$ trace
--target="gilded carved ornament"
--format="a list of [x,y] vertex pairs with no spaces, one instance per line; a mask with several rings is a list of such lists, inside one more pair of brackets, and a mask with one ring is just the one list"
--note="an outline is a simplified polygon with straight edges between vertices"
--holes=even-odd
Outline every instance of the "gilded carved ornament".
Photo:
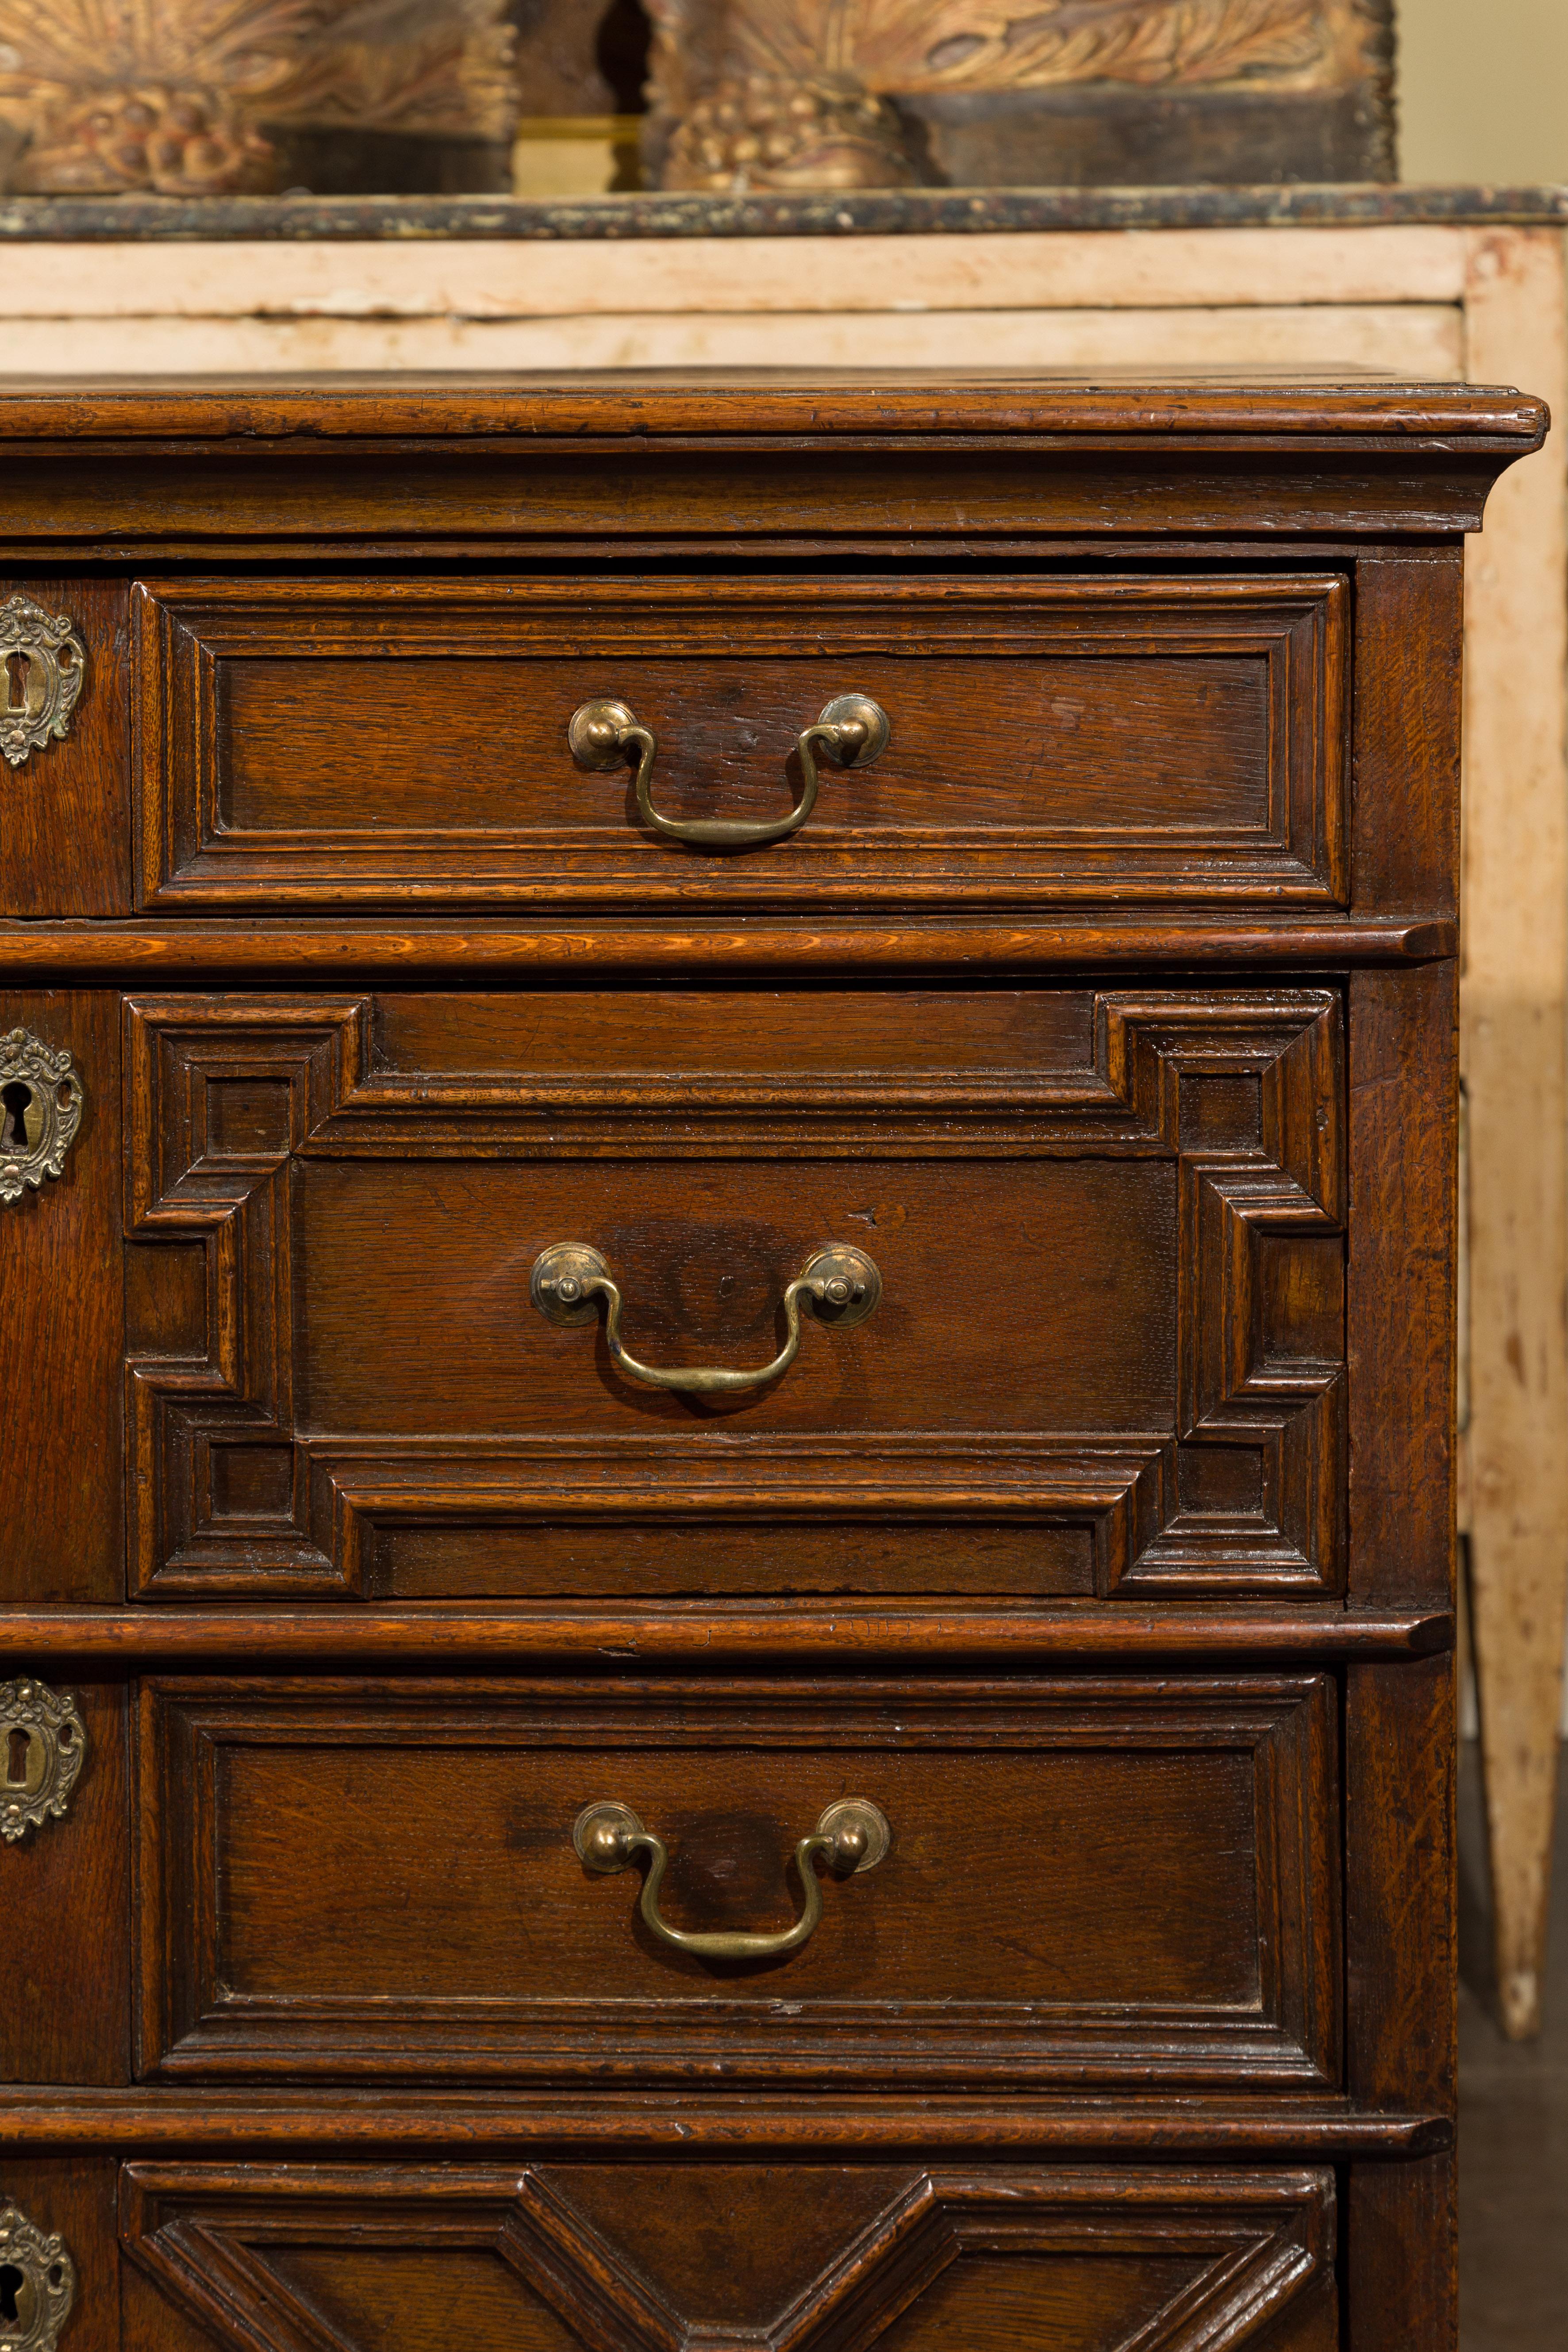
[[110,194],[144,190],[186,197],[264,190],[276,184],[279,159],[263,126],[303,124],[506,140],[516,112],[508,0],[0,0],[0,119],[21,151],[11,175],[17,191],[42,194]]
[[686,187],[895,185],[919,177],[893,99],[1017,93],[1092,82],[1188,89],[1237,86],[1251,91],[1309,92],[1345,89],[1373,72],[1384,31],[1375,0],[1054,0],[1054,5],[981,0],[646,0],[656,28],[651,73],[655,111],[667,124],[665,184]]

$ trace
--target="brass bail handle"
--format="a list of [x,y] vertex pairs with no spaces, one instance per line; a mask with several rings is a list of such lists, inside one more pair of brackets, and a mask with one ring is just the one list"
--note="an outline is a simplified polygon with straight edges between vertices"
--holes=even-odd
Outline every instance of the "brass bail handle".
[[595,1320],[599,1297],[606,1301],[605,1339],[612,1360],[621,1373],[654,1388],[701,1394],[732,1393],[760,1388],[782,1375],[793,1363],[799,1349],[803,1304],[830,1328],[850,1330],[872,1315],[881,1297],[881,1276],[873,1261],[855,1246],[836,1244],[816,1253],[784,1294],[786,1341],[773,1361],[752,1371],[714,1368],[665,1369],[645,1365],[628,1353],[620,1338],[623,1297],[602,1254],[585,1244],[554,1244],[541,1254],[531,1270],[530,1292],[533,1306],[558,1328],[579,1328]]
[[784,1956],[805,1946],[819,1924],[823,1910],[822,1882],[816,1864],[824,1860],[836,1875],[844,1877],[876,1869],[891,1847],[891,1828],[880,1809],[868,1799],[840,1799],[823,1811],[813,1832],[796,1843],[794,1861],[805,1891],[805,1906],[794,1927],[775,1934],[697,1933],[671,1928],[658,1915],[658,1895],[669,1856],[664,1842],[646,1829],[632,1809],[616,1801],[599,1801],[585,1807],[573,1827],[574,1848],[585,1867],[597,1874],[617,1874],[640,1853],[650,1859],[639,1906],[645,1924],[662,1943],[702,1958],[734,1961],[759,1960]]
[[841,768],[871,766],[881,755],[890,740],[890,723],[879,705],[861,693],[836,697],[795,740],[803,782],[799,800],[789,816],[773,823],[709,820],[676,821],[661,815],[651,803],[652,777],[658,749],[656,735],[638,721],[627,703],[610,698],[584,703],[569,723],[568,740],[575,761],[584,770],[605,773],[637,755],[636,802],[644,824],[663,837],[710,851],[742,850],[783,840],[799,830],[813,814],[819,787],[819,749]]

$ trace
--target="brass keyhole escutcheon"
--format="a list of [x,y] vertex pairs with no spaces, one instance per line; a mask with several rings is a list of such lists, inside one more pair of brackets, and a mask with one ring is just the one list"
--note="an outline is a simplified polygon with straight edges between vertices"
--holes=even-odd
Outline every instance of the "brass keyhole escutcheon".
[[0,604],[0,751],[13,768],[23,766],[33,754],[67,735],[86,679],[86,649],[68,614],[53,614],[26,597],[14,596]]
[[61,2238],[47,2234],[14,2206],[0,2207],[0,2345],[15,2352],[53,2352],[74,2305],[77,2281],[74,2263]]
[[86,1759],[87,1740],[84,1724],[74,1699],[29,1678],[0,1685],[0,1840],[13,1844],[50,1820],[63,1818]]
[[79,1129],[85,1104],[83,1087],[67,1050],[52,1046],[23,1029],[0,1036],[0,1203],[13,1204],[63,1171],[66,1156]]

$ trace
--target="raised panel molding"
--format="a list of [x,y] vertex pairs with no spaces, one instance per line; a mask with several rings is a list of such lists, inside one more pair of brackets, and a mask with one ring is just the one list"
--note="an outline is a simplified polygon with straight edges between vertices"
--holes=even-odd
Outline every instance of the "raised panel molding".
[[[1103,2316],[1093,2352],[1219,2352],[1251,2342],[1331,2282],[1335,2245],[1333,2176],[1322,2171],[939,2169],[886,2173],[887,2205],[857,2229],[861,2200],[851,2200],[841,2251],[760,2323],[738,2324],[676,2305],[639,2264],[637,2244],[605,2236],[578,2207],[552,2168],[358,2168],[134,2163],[121,2176],[121,2239],[129,2255],[181,2311],[242,2352],[393,2352],[394,2345],[465,2344],[475,2352],[542,2352],[563,2343],[616,2352],[858,2352],[907,2318],[917,2325],[924,2300],[964,2273],[1007,2264],[1019,2318],[1036,2295],[1041,2343],[1048,2340],[1050,2297],[1089,2270],[1116,2283],[1096,2297]],[[417,2315],[395,2328],[375,2287],[377,2265],[395,2263],[399,2285],[418,2291]],[[489,2293],[476,2294],[476,2258],[495,2266]],[[728,2281],[716,2273],[710,2305],[731,2301]],[[843,2176],[825,2175],[820,2193],[830,2198]]]
[[[127,1364],[128,1527],[132,1591],[148,1597],[217,1594],[346,1598],[374,1593],[376,1537],[395,1527],[583,1520],[967,1522],[1085,1529],[1095,1591],[1324,1594],[1343,1585],[1343,1017],[1335,991],[1303,990],[1098,994],[1089,1055],[1071,1072],[700,1078],[463,1076],[387,1068],[375,1060],[373,998],[170,996],[125,1002],[126,1230],[133,1244],[195,1244],[205,1260],[205,1328],[198,1349],[132,1355]],[[295,1434],[291,1177],[305,1160],[734,1158],[809,1150],[837,1158],[1167,1158],[1178,1167],[1180,1217],[1174,1426],[1161,1432],[748,1440],[744,1447],[710,1437],[387,1439]]]
[[[1179,1459],[1161,1464],[1168,1480],[1156,1525],[1121,1580],[1127,1586],[1338,1586],[1342,1570],[1344,1403],[1343,1234],[1346,1218],[1343,1036],[1337,999],[1320,995],[1315,1006],[1235,995],[1193,1002],[1155,994],[1100,999],[1101,1061],[1109,1081],[1179,1158],[1181,1192],[1178,1324]],[[1272,1236],[1288,1243],[1334,1243],[1317,1304],[1327,1309],[1322,1338],[1271,1333],[1260,1245]],[[1255,1451],[1262,1475],[1258,1511],[1191,1507],[1183,1499],[1183,1473],[1237,1451]],[[1256,1141],[1244,1123],[1257,1115]]]
[[[1344,580],[1328,572],[1247,579],[814,583],[807,625],[795,583],[730,583],[722,601],[665,582],[526,583],[282,581],[138,583],[132,600],[139,789],[139,905],[243,912],[265,906],[426,905],[793,909],[981,907],[1101,898],[1345,905],[1349,893],[1345,677],[1349,601]],[[894,745],[869,811],[847,818],[842,777],[783,859],[673,861],[621,814],[621,793],[574,776],[564,732],[573,709],[607,672],[661,735],[660,779],[686,758],[721,768],[762,708],[732,717],[736,691],[768,706],[768,735],[745,761],[745,776],[776,793],[793,735],[846,683],[889,696]],[[1257,742],[1215,752],[1207,778],[1167,779],[1206,702],[1200,686],[1182,715],[1152,723],[1137,685],[1184,667],[1215,679],[1258,671]],[[1078,730],[1104,719],[1139,806],[1099,784],[1091,806],[1050,807],[1063,757],[1093,777]],[[354,757],[367,731],[383,738],[375,827],[301,786],[312,772]],[[473,712],[433,710],[419,733],[398,734],[399,675],[424,664],[463,678]],[[471,776],[446,741],[478,726],[488,771],[509,778],[495,804],[474,811]],[[919,672],[946,658],[969,674],[948,681],[956,708],[931,710]],[[804,664],[803,703],[773,709],[766,679]],[[276,703],[258,684],[237,720],[231,704],[252,673],[275,681]],[[431,794],[444,757],[464,787]],[[1105,676],[1079,709],[1085,662]],[[999,779],[996,800],[975,788],[988,767]],[[1132,697],[1119,739],[1115,719],[1120,696]],[[1037,781],[1016,783],[1024,751]]]
[[[812,2087],[869,2097],[1100,2084],[1330,2095],[1342,2080],[1335,1685],[1323,1675],[1267,1680],[1256,1675],[976,1685],[632,1685],[427,1680],[143,1680],[139,1727],[136,2075],[151,2082],[420,2080],[573,2084],[612,2096],[691,2084]],[[863,1789],[894,1821],[894,1851],[879,1874],[833,1895],[826,1924],[784,1975],[730,1973],[649,1946],[637,1927],[635,1878],[606,1885],[584,1874],[570,1846],[577,1811],[618,1780],[673,1843],[669,1899],[691,1924],[730,1927],[789,1916],[795,1824],[835,1793]],[[429,1907],[443,1839],[457,1837],[440,1880],[465,1922],[455,1939]]]

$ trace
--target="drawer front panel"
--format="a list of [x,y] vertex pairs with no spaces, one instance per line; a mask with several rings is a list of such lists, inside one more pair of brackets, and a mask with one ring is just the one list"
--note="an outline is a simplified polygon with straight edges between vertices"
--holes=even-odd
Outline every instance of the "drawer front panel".
[[[1251,579],[604,583],[300,581],[144,584],[135,592],[141,903],[201,908],[384,900],[646,909],[942,907],[1140,898],[1342,904],[1347,899],[1345,591],[1337,577]],[[871,764],[824,766],[816,810],[793,837],[720,856],[660,837],[637,813],[626,768],[580,768],[567,744],[574,713],[594,699],[616,698],[658,739],[651,805],[668,819],[773,824],[788,815],[804,782],[796,740],[833,699],[868,695],[887,712],[891,740]]]
[[[534,2080],[909,2084],[1046,2082],[1324,2086],[1337,2074],[1337,1916],[1332,1684],[1307,1677],[963,1685],[563,1690],[501,1683],[153,1682],[142,1692],[140,2071],[152,2077],[500,2075]],[[852,1876],[828,1868],[816,1927],[796,1949],[741,1963],[672,1946],[640,1907],[637,1866],[601,1876],[579,1859],[574,1825],[595,1803],[627,1806],[668,1852],[657,1920],[678,1936],[782,1936],[805,1910],[807,1864],[791,1856],[830,1806],[853,1798],[881,1809],[891,1851]]]
[[[394,1598],[646,1599],[698,1609],[751,1593],[1097,1597],[1112,1591],[1324,1593],[1342,1585],[1344,1218],[1342,1014],[1334,991],[1156,992],[1004,990],[982,992],[161,998],[127,1006],[131,1365],[129,1483],[133,1590],[153,1598],[233,1592]],[[624,1292],[623,1343],[646,1365],[755,1372],[781,1348],[789,1286],[826,1244],[850,1244],[880,1274],[880,1304],[852,1330],[803,1310],[798,1357],[784,1374],[736,1394],[692,1397],[651,1387],[610,1359],[605,1321],[562,1329],[530,1304],[531,1268],[563,1243],[597,1250]]]
[[332,2345],[358,2352],[428,2352],[458,2341],[478,2352],[618,2352],[876,2342],[907,2352],[962,2344],[1016,2346],[1024,2352],[1192,2352],[1268,2336],[1280,2352],[1330,2352],[1337,2343],[1334,2178],[1328,2171],[1153,2168],[684,2166],[377,2167],[138,2163],[121,2176],[121,2234],[128,2256],[126,2352],[164,2352],[183,2317],[222,2344]]

